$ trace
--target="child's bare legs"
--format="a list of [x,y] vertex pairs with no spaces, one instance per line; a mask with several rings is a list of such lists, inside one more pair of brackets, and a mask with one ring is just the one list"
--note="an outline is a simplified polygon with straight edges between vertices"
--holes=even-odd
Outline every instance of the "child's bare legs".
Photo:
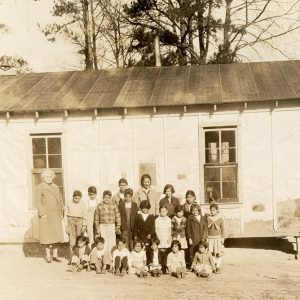
[[217,253],[214,258],[215,259],[216,273],[220,273],[221,269],[220,270],[221,264],[222,262],[221,257],[219,253]]
[[117,256],[115,259],[115,275],[119,276],[124,276],[128,267],[128,259],[127,257],[123,257],[121,260],[120,256]]

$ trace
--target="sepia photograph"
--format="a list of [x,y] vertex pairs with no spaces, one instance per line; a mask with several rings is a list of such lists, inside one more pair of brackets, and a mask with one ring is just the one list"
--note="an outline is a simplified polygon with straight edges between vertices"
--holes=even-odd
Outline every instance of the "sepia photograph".
[[2,264],[0,280],[0,300],[102,299],[133,300],[256,299],[300,299],[300,0],[0,0],[0,259]]

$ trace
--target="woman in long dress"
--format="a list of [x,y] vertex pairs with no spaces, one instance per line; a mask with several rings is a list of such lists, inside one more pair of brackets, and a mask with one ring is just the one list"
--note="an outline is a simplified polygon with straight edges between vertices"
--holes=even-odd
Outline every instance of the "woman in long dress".
[[[44,245],[46,251],[46,255],[45,259],[47,263],[51,263],[53,259],[53,261],[58,262],[62,262],[58,258],[58,243],[64,242],[64,238],[62,221],[64,210],[64,205],[61,193],[58,186],[53,182],[55,175],[52,170],[47,169],[42,173],[41,177],[43,182],[36,187],[36,204],[38,212],[39,222],[39,231],[40,243]],[[51,248],[53,249],[52,259],[51,257]]]

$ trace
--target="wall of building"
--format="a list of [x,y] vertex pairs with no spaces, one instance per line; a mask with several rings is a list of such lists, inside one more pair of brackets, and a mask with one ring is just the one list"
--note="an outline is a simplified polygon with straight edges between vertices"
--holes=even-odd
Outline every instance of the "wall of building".
[[[0,205],[0,242],[13,242],[38,238],[36,211],[30,209],[31,197],[31,152],[29,134],[39,132],[48,133],[61,131],[63,135],[63,150],[65,191],[66,201],[70,200],[73,189],[81,189],[85,194],[89,185],[96,185],[100,193],[105,189],[117,192],[117,180],[121,177],[126,177],[133,189],[138,189],[140,173],[149,168],[156,171],[155,188],[161,192],[166,183],[172,183],[175,187],[177,196],[183,200],[186,189],[195,189],[199,201],[203,201],[203,169],[204,157],[202,127],[237,125],[238,131],[239,195],[241,204],[221,204],[222,211],[228,220],[228,231],[236,235],[243,231],[252,235],[273,234],[273,226],[286,231],[292,230],[297,216],[298,204],[297,200],[300,194],[300,158],[298,149],[300,144],[300,110],[256,111],[203,113],[181,116],[177,115],[161,116],[99,118],[70,116],[66,121],[61,118],[42,118],[36,122],[31,117],[13,118],[8,121],[0,120],[0,188],[1,192]],[[208,209],[207,205],[203,205],[204,212]]]

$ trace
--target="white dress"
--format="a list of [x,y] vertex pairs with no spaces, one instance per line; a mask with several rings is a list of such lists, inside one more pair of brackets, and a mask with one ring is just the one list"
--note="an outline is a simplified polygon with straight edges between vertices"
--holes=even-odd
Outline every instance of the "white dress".
[[160,216],[156,218],[155,223],[155,228],[156,234],[158,238],[160,241],[159,248],[169,248],[171,245],[171,220],[168,216],[162,217]]

